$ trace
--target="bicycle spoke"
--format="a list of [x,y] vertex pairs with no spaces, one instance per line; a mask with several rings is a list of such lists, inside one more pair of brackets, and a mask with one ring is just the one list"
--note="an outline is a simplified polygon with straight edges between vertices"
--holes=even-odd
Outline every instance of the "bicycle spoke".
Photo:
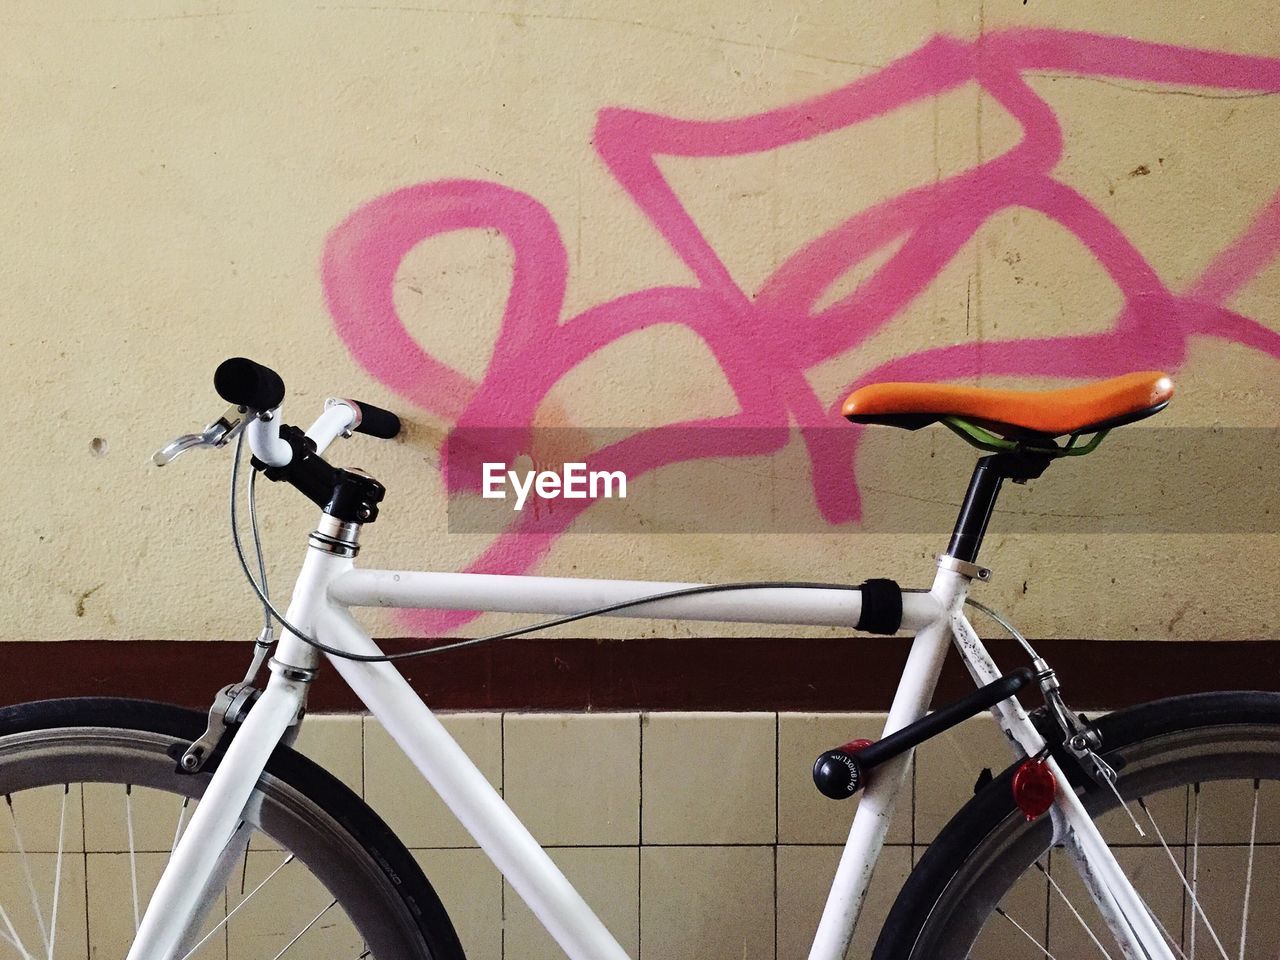
[[1253,870],[1260,787],[1260,781],[1256,778],[1253,783],[1254,792],[1252,810],[1248,859],[1247,863],[1242,911],[1239,956],[1239,960],[1244,960],[1245,956],[1247,928],[1253,874]]
[[1102,777],[1117,801],[1119,808],[1123,810],[1128,817],[1140,838],[1145,838],[1146,834],[1137,818],[1133,813],[1129,805],[1122,796],[1117,785],[1116,779],[1114,779],[1114,770],[1111,776]]
[[19,853],[25,880],[30,896],[32,908],[37,920],[43,944],[47,951],[49,947],[49,937],[42,910],[40,909],[38,894],[32,876],[30,866],[11,795],[6,793],[5,798],[10,814],[11,823],[15,841]]
[[1208,919],[1200,903],[1168,845],[1163,834],[1142,797],[1137,797],[1137,803],[1146,814],[1164,851],[1173,865],[1175,872],[1178,876],[1186,893],[1191,897],[1193,908],[1203,921],[1223,960],[1230,960],[1228,955],[1214,928]]
[[[1099,730],[1123,773],[1118,779],[1119,799],[1099,777],[1085,780],[1082,800],[1123,872],[1113,879],[1126,890],[1109,895],[1079,856],[1080,880],[1055,859],[1064,842],[1054,823],[1023,825],[1014,806],[995,831],[983,819],[960,814],[945,834],[963,859],[924,858],[916,868],[922,880],[914,888],[940,891],[922,898],[900,899],[894,908],[899,923],[881,931],[881,953],[915,960],[993,960],[1006,956],[1108,960],[1149,955],[1176,960],[1280,960],[1275,944],[1280,915],[1274,908],[1278,876],[1272,861],[1280,856],[1275,826],[1280,817],[1280,700],[1269,703],[1277,718],[1262,725],[1256,720],[1261,698],[1253,694],[1222,694],[1219,707],[1199,713],[1211,700],[1145,707],[1129,718],[1121,714]],[[1120,802],[1127,801],[1149,840],[1133,844]],[[1222,722],[1238,710],[1240,719]]]
[[23,958],[23,960],[35,960],[25,946],[21,938],[17,932],[7,912],[0,904],[0,920],[2,920],[7,931],[7,934],[4,939],[17,949]]
[[[1186,960],[1186,955],[1178,939],[1174,937],[1160,918],[1141,895],[1138,895],[1141,903],[1168,943],[1180,957]],[[1163,842],[1163,836],[1151,810],[1145,804],[1145,798],[1138,797],[1137,802],[1145,811],[1155,830],[1160,836]],[[1126,805],[1126,811],[1137,826],[1140,834],[1145,838],[1146,834],[1141,828]],[[1118,791],[1113,782],[1112,789],[1119,800],[1124,803]],[[1185,801],[1184,803],[1184,818],[1185,816]],[[1177,869],[1176,860],[1174,869]]]
[[0,943],[8,944],[21,952],[23,952],[18,944],[13,941],[7,933],[0,931]]
[[188,811],[190,801],[190,797],[183,797],[180,807],[178,819],[173,841],[171,847],[170,854],[172,855],[175,851],[184,829],[186,815]]
[[67,800],[70,792],[70,784],[64,784],[60,813],[53,893],[53,901],[51,907],[49,939],[47,953],[47,960],[53,960],[56,940],[58,911],[62,873]]
[[[162,907],[154,892],[161,869],[173,870],[172,853],[196,841],[202,780],[179,772],[173,759],[190,745],[166,732],[167,711],[157,709],[154,723],[140,729],[99,726],[98,705],[77,705],[73,724],[61,706],[52,711],[56,727],[44,718],[45,704],[33,704],[27,721],[40,735],[14,744],[5,733],[0,767],[0,821],[0,872],[0,960],[55,960],[73,953],[87,957],[136,940],[145,915]],[[430,936],[425,915],[414,912],[414,903],[432,904],[428,885],[394,872],[410,856],[387,845],[375,818],[354,797],[330,795],[283,763],[273,776],[262,775],[203,886],[185,891],[178,916],[169,917],[177,949],[170,960],[196,960],[229,953],[240,960],[294,960],[323,952],[348,959],[424,956],[419,929]],[[248,856],[249,846],[270,848]],[[400,893],[415,886],[413,899]]]
[[324,908],[297,934],[289,942],[272,960],[278,960],[316,924],[330,909],[337,904],[336,898]]
[[1057,882],[1038,859],[1034,865],[1045,877],[1092,941],[1106,960],[1114,960],[1111,956],[1082,915],[1075,907]]
[[1145,899],[1139,896],[1140,901],[1165,938],[1168,943],[1177,953],[1184,960],[1186,960],[1186,955],[1179,944],[1156,913],[1150,906]]
[[136,933],[140,926],[140,917],[134,828],[132,810],[132,785],[125,784],[125,804],[127,836],[129,851],[130,873],[134,924]]
[[1057,960],[1057,958],[1049,951],[1047,947],[1038,940],[1000,906],[996,906],[994,909],[996,913],[1002,917],[1015,927],[1020,932],[1039,950],[1042,952],[1047,960]]
[[188,960],[208,942],[210,938],[227,924],[235,914],[239,911],[286,866],[294,861],[294,854],[289,854],[279,865],[230,911],[212,928],[208,931],[202,939],[183,956],[181,960]]
[[[1194,805],[1193,828],[1191,895],[1194,902],[1198,889],[1198,858],[1200,823],[1200,793],[1201,785],[1197,782],[1194,786]],[[1190,934],[1190,941],[1189,960],[1195,960],[1197,924],[1193,913]]]

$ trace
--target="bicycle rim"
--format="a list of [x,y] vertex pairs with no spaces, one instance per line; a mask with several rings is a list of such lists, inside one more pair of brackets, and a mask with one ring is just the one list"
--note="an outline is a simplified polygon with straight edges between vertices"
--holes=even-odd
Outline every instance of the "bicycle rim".
[[[1121,865],[1163,929],[1175,957],[1275,957],[1280,922],[1271,906],[1280,890],[1280,738],[1276,723],[1217,725],[1174,730],[1138,740],[1107,755],[1121,769],[1118,787],[1127,812],[1111,791],[1089,782],[1082,797]],[[1063,848],[1052,846],[1052,825],[1048,816],[1030,825],[1011,809],[984,835],[938,838],[945,847],[934,859],[960,859],[933,905],[898,903],[875,956],[952,960],[1021,957],[1060,960],[1123,955],[1081,884],[1076,867]],[[1147,834],[1140,837],[1129,813]],[[925,918],[903,921],[903,913]],[[1002,777],[995,789],[1008,789]]]
[[[101,726],[65,726],[0,736],[0,787],[8,808],[0,810],[0,860],[7,864],[0,902],[0,948],[23,958],[77,956],[103,949],[97,938],[108,929],[112,947],[128,943],[163,867],[203,793],[209,776],[178,774],[175,760],[184,742],[166,733]],[[235,839],[225,887],[210,894],[211,914],[187,937],[183,951],[193,960],[205,957],[430,957],[414,908],[398,891],[384,861],[316,800],[270,771],[260,779]]]

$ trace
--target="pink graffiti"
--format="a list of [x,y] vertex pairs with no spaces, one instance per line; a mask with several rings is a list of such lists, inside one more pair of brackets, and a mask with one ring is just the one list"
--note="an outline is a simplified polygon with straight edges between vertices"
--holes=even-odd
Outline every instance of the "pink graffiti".
[[[548,211],[529,195],[488,181],[444,180],[399,189],[358,209],[332,233],[323,258],[323,281],[336,328],[356,359],[381,381],[422,409],[460,426],[526,427],[551,388],[582,361],[626,334],[662,323],[682,324],[701,338],[717,361],[740,406],[739,414],[639,432],[609,449],[608,464],[633,478],[667,464],[698,458],[764,454],[785,440],[785,431],[689,430],[689,426],[798,426],[805,438],[817,505],[831,524],[847,523],[861,516],[854,460],[860,429],[818,430],[838,423],[838,404],[851,388],[876,379],[967,379],[982,374],[1075,378],[1182,365],[1191,336],[1222,338],[1280,358],[1280,334],[1224,304],[1275,259],[1280,248],[1280,193],[1268,199],[1242,234],[1223,249],[1185,293],[1174,293],[1121,230],[1084,196],[1051,175],[1063,152],[1063,132],[1054,112],[1023,78],[1032,71],[1258,93],[1280,91],[1280,61],[1068,31],[1011,29],[969,42],[942,36],[865,78],[818,97],[755,115],[720,121],[692,121],[626,109],[601,110],[593,142],[604,165],[698,279],[695,285],[655,287],[605,302],[561,321],[568,265],[564,243]],[[656,157],[727,157],[772,150],[869,120],[973,80],[1021,125],[1021,141],[1002,155],[859,212],[787,257],[753,296],[739,286],[660,171]],[[866,341],[924,291],[985,220],[1015,206],[1037,211],[1069,230],[1100,264],[1123,295],[1124,307],[1105,333],[961,344],[912,352],[873,370],[834,396],[818,397],[805,380],[805,371]],[[467,228],[489,228],[503,235],[514,253],[514,271],[501,325],[486,374],[477,383],[429,355],[407,332],[392,302],[397,267],[412,248],[431,237]],[[468,569],[483,572],[525,572],[544,555],[586,502],[575,507],[519,517]],[[825,292],[853,266],[900,239],[899,249],[849,296],[816,310]],[[470,616],[423,614],[407,624],[430,634],[459,626]]]

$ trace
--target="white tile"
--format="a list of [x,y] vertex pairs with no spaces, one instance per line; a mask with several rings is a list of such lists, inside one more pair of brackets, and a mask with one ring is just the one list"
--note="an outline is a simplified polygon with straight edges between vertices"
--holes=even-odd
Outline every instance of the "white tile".
[[320,960],[349,960],[362,954],[362,938],[340,904],[333,905],[334,896],[297,860],[284,865],[279,851],[249,852],[243,861],[241,870],[228,889],[227,910],[236,911],[226,927],[227,950],[230,957],[274,957],[296,938],[296,944],[290,951]]
[[[1241,930],[1245,920],[1245,887],[1248,878],[1250,890],[1244,960],[1273,960],[1280,955],[1280,910],[1275,909],[1280,891],[1280,846],[1255,847],[1253,853],[1252,876],[1249,865],[1249,847],[1245,846],[1199,848],[1195,872],[1197,894],[1204,916],[1194,913],[1189,898],[1184,898],[1185,949],[1190,950],[1189,940],[1193,915],[1196,923],[1196,957],[1214,957],[1219,953],[1209,930],[1211,925],[1232,960],[1240,956]],[[1191,864],[1187,862],[1188,879],[1193,876]]]
[[[28,854],[26,865],[36,892],[45,930],[56,929],[53,941],[55,960],[83,960],[86,956],[85,886],[82,854],[62,857],[62,874],[58,886],[56,926],[53,914],[55,878],[58,858],[53,854]],[[34,911],[21,856],[14,853],[0,853],[0,900],[22,944],[32,956],[43,958],[49,955]],[[0,942],[0,955],[16,957],[19,953],[9,944]]]
[[[1071,857],[1061,849],[1055,849],[1051,855],[1050,872],[1059,887],[1049,891],[1049,911],[1048,948],[1057,956],[1099,956],[1092,937],[1096,937],[1110,950],[1118,956],[1112,937],[1086,890]],[[1163,849],[1147,847],[1115,848],[1114,856],[1128,878],[1159,920],[1173,936],[1180,937],[1183,924],[1183,889],[1179,878]],[[1205,942],[1196,956],[1208,957],[1217,955],[1211,944]]]
[[641,850],[641,899],[640,960],[706,960],[724,958],[735,960],[774,960],[775,923],[774,898],[774,847],[647,847]]
[[482,958],[500,958],[502,951],[503,912],[502,907],[502,878],[485,853],[478,849],[414,851],[414,855],[440,899],[453,925],[467,957]]
[[363,795],[363,718],[358,715],[309,715],[303,720],[295,748],[335,776],[358,795]]
[[677,844],[774,843],[776,838],[776,715],[764,713],[655,713],[643,717],[642,836],[643,844]]
[[973,795],[975,783],[985,767],[997,775],[1015,761],[1015,756],[1004,734],[989,714],[983,714],[964,722],[925,742],[916,751],[915,793],[915,842],[930,843],[938,832]]
[[[812,714],[784,713],[779,715],[778,802],[779,842],[785,844],[844,844],[859,801],[857,797],[846,800],[832,800],[819,793],[812,779],[813,763],[820,754],[856,739],[876,739],[882,734],[885,714]],[[909,771],[888,836],[889,844],[907,844],[911,843],[912,819],[911,779]]]
[[640,739],[639,714],[506,714],[505,719],[504,775],[505,799],[542,845],[635,845],[639,839],[640,781]]
[[[778,893],[777,898],[778,958],[801,958],[808,955],[843,849],[839,846],[780,846],[778,850]],[[847,956],[857,958],[870,957],[884,920],[911,868],[911,850],[906,847],[885,847],[877,864],[871,885]]]
[[[575,847],[550,850],[549,854],[631,958],[636,957],[639,949],[639,852],[637,848],[614,847],[598,848]],[[505,891],[506,917],[504,930],[505,960],[565,960],[566,956],[509,884]]]
[[82,789],[80,784],[65,785],[57,784],[13,792],[8,798],[12,805],[10,809],[0,804],[0,852],[16,851],[21,848],[31,852],[74,852],[83,850],[82,811]]
[[188,824],[198,803],[179,795],[146,787],[104,783],[85,783],[83,787],[85,842],[88,850],[104,852],[127,852],[131,849],[129,834],[132,819],[133,850],[167,854],[172,848],[179,824]]
[[[366,800],[385,820],[406,846],[416,848],[476,846],[474,841],[376,720],[367,719],[365,729],[365,778]],[[490,782],[500,790],[502,771],[502,740],[501,715],[492,713],[462,713],[441,715],[441,722]]]
[[[1163,837],[1164,842],[1173,845],[1183,843],[1186,832],[1189,788],[1180,786],[1171,789],[1155,792],[1144,797],[1141,804],[1134,800],[1128,801],[1124,807],[1116,805],[1094,820],[1110,846],[1159,846]],[[1143,830],[1141,835],[1134,825],[1135,818]],[[1114,797],[1106,798],[1114,804]],[[1151,825],[1153,820],[1158,830]]]
[[[88,901],[87,912],[91,946],[90,956],[95,960],[118,960],[126,954],[135,936],[133,890],[135,872],[137,880],[139,916],[144,912],[169,857],[167,851],[162,853],[138,853],[131,859],[127,853],[90,853],[86,856]],[[199,957],[226,957],[225,940],[220,931],[214,935],[200,952]],[[225,917],[225,896],[220,896],[216,906],[202,924],[201,937]]]
[[[1208,781],[1200,784],[1198,791],[1193,790],[1190,799],[1190,813],[1193,820],[1199,806],[1199,840],[1201,844],[1248,844],[1252,830],[1258,843],[1280,843],[1280,782],[1273,780],[1261,780],[1256,791],[1252,780],[1238,780]],[[1256,825],[1254,819],[1255,799],[1257,807]]]

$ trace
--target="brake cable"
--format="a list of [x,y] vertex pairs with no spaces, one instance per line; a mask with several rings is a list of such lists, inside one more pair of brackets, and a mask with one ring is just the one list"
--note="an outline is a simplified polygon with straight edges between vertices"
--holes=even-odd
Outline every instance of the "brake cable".
[[[754,581],[720,584],[697,585],[612,603],[578,612],[491,634],[457,641],[446,644],[387,654],[358,654],[328,645],[298,628],[279,612],[252,574],[239,534],[237,505],[240,467],[244,438],[243,433],[237,439],[232,463],[230,493],[230,513],[232,540],[241,569],[266,613],[280,624],[282,628],[313,648],[332,657],[358,662],[390,662],[440,653],[517,637],[590,618],[663,600],[722,592],[778,588],[789,589],[815,589],[861,591],[860,585],[799,581]],[[920,588],[902,588],[905,593],[926,593],[930,591]],[[253,485],[250,486],[251,516],[255,511]],[[261,541],[254,537],[261,570]]]
[[[860,585],[799,581],[751,581],[735,583],[699,585],[617,602],[508,630],[446,644],[389,654],[358,654],[332,647],[305,633],[286,619],[270,600],[263,551],[256,510],[256,470],[251,474],[248,486],[248,496],[251,530],[260,581],[255,579],[250,569],[239,533],[237,505],[240,467],[245,434],[237,435],[232,465],[230,491],[230,522],[233,544],[242,572],[263,607],[264,627],[256,643],[263,650],[271,645],[274,619],[287,631],[308,645],[328,655],[357,662],[388,662],[419,657],[512,638],[658,601],[721,592],[768,588],[860,590]],[[971,597],[965,597],[965,604],[985,614],[1006,631],[1034,661],[1040,658],[1023,634],[998,612]],[[930,591],[925,588],[900,588],[903,593],[922,594]]]

